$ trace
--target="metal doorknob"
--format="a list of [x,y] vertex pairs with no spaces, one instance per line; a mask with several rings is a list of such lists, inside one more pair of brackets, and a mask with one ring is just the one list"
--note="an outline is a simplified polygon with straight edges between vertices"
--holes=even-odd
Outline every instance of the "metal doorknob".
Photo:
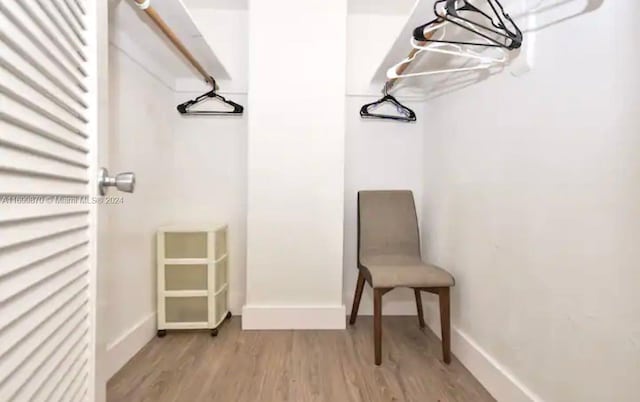
[[103,197],[107,191],[107,187],[116,187],[120,191],[131,193],[133,193],[135,188],[135,174],[132,172],[126,172],[118,174],[115,177],[109,176],[108,170],[106,168],[102,168],[99,170],[98,181],[99,192]]

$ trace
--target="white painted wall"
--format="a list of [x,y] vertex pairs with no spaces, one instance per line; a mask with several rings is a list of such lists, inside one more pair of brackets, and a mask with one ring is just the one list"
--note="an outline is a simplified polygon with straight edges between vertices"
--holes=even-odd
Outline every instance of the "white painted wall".
[[[206,8],[204,3],[195,2],[191,0],[188,5],[192,4],[203,7],[191,8],[190,11],[195,23],[200,30],[204,38],[215,52],[219,59],[223,61],[225,67],[231,79],[218,79],[221,90],[227,93],[240,94],[246,94],[248,90],[248,22],[249,14],[247,8],[220,8],[213,2],[208,3]],[[177,90],[205,90],[202,81],[194,77],[182,77],[177,80]],[[245,1],[234,0],[237,5],[241,6]]]
[[137,184],[134,194],[125,194],[112,191],[109,195],[125,197],[122,205],[104,206],[107,216],[105,241],[99,246],[107,251],[100,254],[108,260],[104,263],[108,283],[107,304],[107,320],[108,375],[112,375],[155,334],[155,276],[155,259],[154,236],[156,227],[165,220],[169,207],[163,202],[174,194],[165,178],[171,175],[173,164],[172,146],[173,142],[173,91],[143,69],[140,65],[117,48],[112,46],[109,53],[110,115],[110,133],[107,166],[112,174],[123,171],[132,171],[136,173]]
[[[204,116],[182,116],[172,110],[168,112],[174,115],[171,150],[172,160],[170,180],[168,184],[172,191],[171,197],[164,202],[164,220],[169,223],[176,222],[224,222],[229,225],[228,234],[229,238],[230,306],[233,314],[240,314],[245,298],[246,221],[247,157],[247,115],[218,117]],[[193,99],[202,93],[180,93],[174,94],[172,107],[189,99]],[[226,96],[243,105],[247,105],[247,96],[235,94]],[[210,107],[215,107],[216,102],[212,101]]]
[[[640,118],[637,111],[640,103],[640,58],[634,44],[640,33],[636,19],[640,14],[639,2],[605,1],[600,9],[543,29],[538,33],[534,71],[518,79],[504,74],[431,101],[425,105],[423,219],[424,246],[434,260],[454,273],[457,283],[453,292],[454,352],[500,401],[539,400],[558,402],[640,401],[640,268],[640,186]],[[537,17],[542,27],[585,6],[585,2],[576,2]],[[431,322],[437,320],[435,305],[430,305]]]
[[[416,123],[406,123],[387,120],[362,120],[358,113],[363,104],[375,101],[375,97],[353,97],[347,98],[345,183],[344,252],[344,301],[350,314],[357,277],[357,191],[362,190],[389,189],[409,189],[413,191],[419,215],[423,188],[422,171],[423,138],[425,128],[421,102],[404,102],[408,106],[421,115]],[[385,295],[383,306],[383,313],[389,315],[406,315],[415,314],[416,310],[413,292],[405,289],[399,289]],[[359,312],[359,314],[372,315],[372,295],[370,287],[366,285]]]
[[[164,48],[153,41],[161,41],[159,36],[138,37],[140,44],[130,38],[131,32],[124,30],[117,24],[112,24],[109,70],[111,126],[105,165],[111,172],[132,171],[138,176],[135,194],[126,194],[124,204],[107,208],[104,240],[100,245],[104,255],[109,292],[107,304],[108,376],[112,375],[156,334],[156,303],[155,230],[161,225],[195,222],[225,222],[229,224],[230,272],[230,306],[233,314],[239,314],[244,303],[245,272],[247,115],[240,117],[181,117],[176,110],[176,105],[196,96],[202,92],[176,92],[183,82],[191,82],[176,75],[176,69],[159,62],[144,50],[149,43],[158,51]],[[222,93],[240,104],[246,105],[247,95]]]
[[[413,191],[419,215],[423,189],[422,144],[425,127],[422,102],[402,96],[406,92],[398,87],[399,98],[418,114],[418,121],[414,123],[361,119],[359,112],[362,105],[380,99],[382,82],[371,82],[379,65],[405,23],[414,1],[383,1],[373,2],[362,0],[349,1],[347,49],[347,80],[345,166],[345,190],[343,299],[349,313],[351,309],[357,276],[357,191],[368,189],[409,189]],[[415,303],[412,291],[400,289],[385,295],[383,313],[387,315],[415,315]],[[372,298],[370,290],[367,286],[359,310],[359,314],[372,314]]]
[[378,96],[383,86],[383,81],[372,82],[377,68],[391,46],[406,20],[406,15],[379,13],[366,9],[362,10],[357,9],[348,15],[347,24],[348,31],[347,42],[347,96]]
[[303,2],[292,0],[250,1],[249,68],[248,213],[247,254],[247,304],[243,310],[243,328],[345,328],[345,312],[342,303],[342,263],[343,241],[345,112],[344,99],[346,80],[346,29],[347,5],[345,0],[315,0]]

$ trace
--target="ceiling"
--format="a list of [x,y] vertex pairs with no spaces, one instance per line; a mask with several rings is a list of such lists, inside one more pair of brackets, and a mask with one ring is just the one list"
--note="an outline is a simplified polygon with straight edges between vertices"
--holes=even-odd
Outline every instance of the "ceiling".
[[[369,14],[392,15],[408,15],[417,0],[348,0],[348,10],[349,14]],[[184,0],[185,4],[190,8],[211,8],[223,10],[243,9],[245,10],[249,8],[248,0]]]
[[[144,52],[147,59],[152,59],[154,64],[161,66],[169,76],[177,78],[191,77],[200,78],[199,73],[188,63],[184,57],[157,27],[150,18],[129,0],[110,0],[110,41],[118,46],[129,46],[130,53]],[[153,7],[205,69],[219,79],[228,79],[229,75],[222,64],[205,41],[186,8],[181,1],[165,1],[154,1]]]
[[211,8],[223,10],[244,10],[248,9],[248,0],[183,0],[186,6],[190,8]]

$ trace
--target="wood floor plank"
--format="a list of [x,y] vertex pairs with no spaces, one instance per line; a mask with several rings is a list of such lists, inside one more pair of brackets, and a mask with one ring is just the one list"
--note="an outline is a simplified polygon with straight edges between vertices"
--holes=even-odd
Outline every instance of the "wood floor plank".
[[234,317],[221,328],[218,337],[212,339],[208,332],[169,332],[165,338],[155,338],[108,382],[107,402],[139,402],[143,401],[166,402],[368,402],[476,402],[495,401],[492,397],[455,357],[450,365],[445,365],[442,361],[440,340],[428,329],[420,329],[414,317],[383,317],[382,366],[374,366],[372,317],[360,317],[355,325],[344,331],[241,331],[239,318]]

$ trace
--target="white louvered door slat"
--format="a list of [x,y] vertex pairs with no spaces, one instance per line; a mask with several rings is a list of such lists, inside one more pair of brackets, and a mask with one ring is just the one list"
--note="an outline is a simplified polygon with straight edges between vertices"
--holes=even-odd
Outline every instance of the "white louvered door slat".
[[42,219],[24,221],[12,224],[8,224],[3,237],[0,241],[0,248],[6,248],[20,244],[31,242],[35,240],[54,235],[54,234],[73,229],[87,227],[88,218],[86,213],[73,214],[73,215],[49,217]]
[[31,243],[5,249],[0,254],[0,278],[17,270],[22,269],[28,266],[50,257],[58,253],[63,252],[74,246],[88,241],[85,228],[75,229],[57,235],[35,241]]
[[32,204],[20,205],[10,205],[5,209],[0,217],[0,224],[12,222],[15,223],[27,220],[50,218],[64,215],[74,214],[82,212],[88,213],[90,212],[87,206],[83,204],[68,203],[70,204],[59,203],[61,204],[43,205]]
[[49,279],[58,273],[66,267],[71,265],[84,258],[88,253],[88,246],[84,243],[68,249],[40,263],[25,268],[9,276],[0,282],[0,302],[5,302],[19,294],[27,291],[40,283]]
[[55,27],[46,23],[46,14],[37,11],[38,9],[34,2],[27,2],[21,1],[12,13],[8,11],[5,18],[11,21],[15,28],[21,35],[29,37],[38,50],[46,55],[54,63],[71,79],[75,82],[81,84],[82,77],[86,77],[86,72],[83,67],[83,60],[74,51],[70,46],[66,46],[59,38],[54,35]]
[[22,190],[22,194],[42,194],[57,195],[82,196],[86,188],[86,184],[71,180],[67,180],[63,177],[58,177],[54,175],[48,177],[44,177],[33,174],[17,172],[10,169],[5,166],[0,166],[0,194],[13,194],[13,190]]
[[0,143],[4,146],[9,146],[23,148],[28,152],[47,155],[54,159],[62,160],[82,166],[88,167],[85,156],[87,150],[80,150],[42,135],[34,130],[28,130],[16,124],[11,124],[5,121],[0,118]]
[[29,85],[24,82],[14,78],[12,81],[8,81],[0,85],[0,91],[11,99],[20,103],[31,110],[65,130],[85,138],[88,137],[82,127],[87,123],[68,115],[65,109],[56,103],[52,101]]
[[[75,51],[59,37],[55,34],[56,29],[54,24],[48,19],[48,17],[36,3],[32,1],[28,2],[22,1],[18,3],[21,8],[33,23],[37,25],[39,31],[46,35],[53,46],[49,44],[46,48],[54,52],[56,48],[66,61],[77,67],[78,71],[84,76],[86,76],[86,72],[83,67],[82,64],[84,60]],[[31,29],[32,33],[38,30]]]
[[84,36],[84,30],[81,25],[77,21],[67,5],[65,4],[64,0],[53,0],[54,7],[55,7],[59,14],[67,25],[67,26],[74,34],[76,39],[84,46],[86,46],[86,42]]
[[106,6],[100,2],[77,0],[0,0],[0,402],[54,401],[104,401],[104,381],[98,373],[100,349],[97,308],[96,226],[97,218],[96,192],[99,116],[98,106],[101,102],[98,91],[104,88],[97,78],[98,58],[106,47]]
[[[85,137],[71,131],[54,121],[48,119],[46,115],[35,110],[26,104],[30,101],[16,93],[14,97],[10,97],[2,92],[2,87],[0,84],[0,107],[5,115],[4,110],[11,110],[11,115],[5,121],[10,120],[20,126],[43,133],[49,137],[57,138],[57,142],[63,143],[78,149],[89,151],[85,146],[86,141]],[[4,118],[4,116],[0,116],[0,118]]]
[[[87,285],[82,276],[71,280],[64,284],[58,292],[48,297],[47,304],[40,304],[30,312],[34,315],[34,319],[29,322],[19,321],[5,329],[7,342],[0,345],[0,352],[4,356],[9,351],[16,347],[16,344],[22,342],[25,333],[32,333],[40,326],[52,318],[57,311],[73,301],[77,297],[87,291]],[[3,380],[10,378],[10,373],[4,373]],[[44,341],[41,339],[38,346]]]
[[37,70],[30,65],[24,66],[22,71],[15,66],[22,64],[19,60],[19,56],[9,48],[5,48],[4,57],[0,62],[0,67],[7,71],[2,73],[2,76],[12,75],[28,85],[59,107],[63,109],[68,113],[74,117],[85,123],[82,114],[74,104],[75,99],[73,99],[63,91],[56,87],[50,84],[48,80],[40,78],[43,76]]
[[83,372],[83,366],[86,366],[86,359],[82,358],[89,352],[87,348],[82,349],[78,348],[74,354],[70,354],[61,365],[63,369],[55,372],[51,382],[43,387],[36,396],[37,400],[56,401],[62,400],[62,394],[69,386],[73,378],[69,376],[69,373]]
[[[34,65],[38,70],[47,75],[52,82],[69,93],[75,96],[77,101],[82,101],[82,93],[86,92],[86,86],[83,81],[86,77],[81,72],[78,68],[85,61],[79,60],[75,63],[65,63],[64,59],[56,57],[52,46],[47,46],[32,34],[37,30],[36,24],[21,25],[19,19],[11,19],[12,14],[1,14],[0,21],[2,28],[0,38],[7,46],[17,53],[27,62]],[[28,36],[25,32],[29,32]]]
[[75,4],[83,15],[86,14],[86,8],[84,2],[84,0],[73,0]]
[[51,172],[55,172],[66,177],[73,178],[84,181],[85,179],[86,167],[78,166],[65,162],[61,161],[23,149],[18,148],[8,145],[0,148],[0,160],[13,160],[12,166],[23,171],[36,171],[43,174]]
[[41,9],[51,21],[55,27],[58,33],[61,37],[80,57],[84,62],[87,59],[82,44],[72,31],[65,21],[63,20],[58,11],[55,4],[56,0],[35,0]]
[[64,0],[65,4],[69,11],[73,16],[75,22],[79,25],[82,30],[83,30],[87,29],[82,19],[82,11],[78,6],[73,0]]

